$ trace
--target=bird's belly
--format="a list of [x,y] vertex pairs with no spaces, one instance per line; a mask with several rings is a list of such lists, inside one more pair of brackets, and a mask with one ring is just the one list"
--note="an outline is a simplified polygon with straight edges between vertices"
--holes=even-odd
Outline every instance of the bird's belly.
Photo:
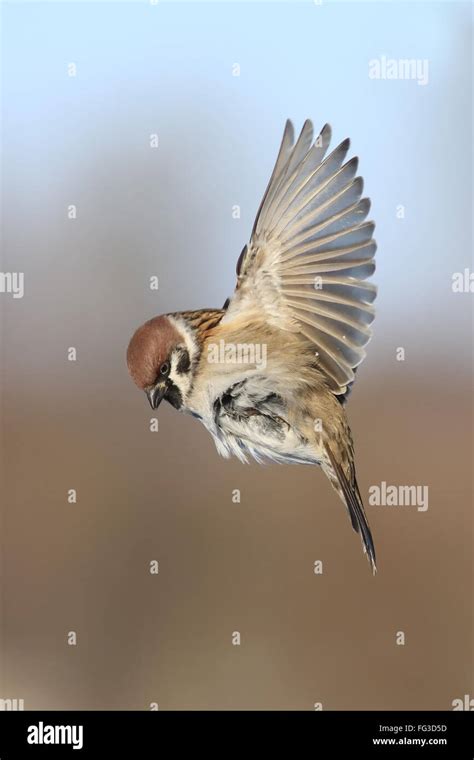
[[318,463],[322,460],[315,446],[314,436],[310,442],[296,426],[288,421],[289,415],[288,402],[281,393],[274,392],[275,383],[270,381],[264,376],[257,375],[234,383],[217,394],[206,391],[196,392],[186,411],[198,417],[212,435],[219,453],[226,458],[234,454],[242,461],[248,461],[249,456],[261,462],[270,461],[285,463]]
[[254,413],[244,417],[238,418],[223,414],[219,418],[217,436],[214,435],[219,452],[225,456],[234,455],[246,462],[249,456],[260,462],[299,463],[317,463],[319,458],[314,448],[300,433],[290,426],[284,419],[274,415]]
[[[261,463],[272,462],[283,464],[319,464],[320,460],[309,447],[297,442],[294,446],[290,445],[285,446],[271,441],[265,441],[253,440],[240,436],[224,434],[220,440],[227,451],[226,456],[233,455],[237,456],[241,461],[248,461],[249,456]],[[221,447],[218,445],[218,449],[222,454]]]

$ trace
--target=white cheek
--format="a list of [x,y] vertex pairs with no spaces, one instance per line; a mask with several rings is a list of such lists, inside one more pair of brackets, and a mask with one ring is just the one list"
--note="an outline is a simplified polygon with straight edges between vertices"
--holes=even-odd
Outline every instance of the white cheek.
[[189,327],[183,319],[168,316],[170,323],[175,326],[183,339],[186,348],[187,348],[191,363],[192,365],[197,358],[198,350],[194,336]]

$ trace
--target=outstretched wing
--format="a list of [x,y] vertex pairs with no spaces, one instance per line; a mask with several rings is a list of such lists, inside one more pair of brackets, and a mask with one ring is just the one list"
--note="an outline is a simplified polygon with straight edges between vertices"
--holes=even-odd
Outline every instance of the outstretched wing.
[[332,134],[328,124],[314,141],[312,122],[306,121],[295,144],[293,125],[287,120],[277,161],[257,215],[249,244],[242,251],[237,267],[238,282],[222,321],[229,321],[244,313],[263,312],[269,323],[282,329],[298,332],[312,343],[321,369],[326,373],[330,389],[337,395],[344,394],[354,378],[354,370],[366,356],[364,348],[371,336],[370,325],[374,317],[375,286],[365,280],[375,271],[374,255],[377,246],[373,239],[374,223],[365,221],[370,207],[370,199],[362,198],[363,180],[356,175],[358,159],[354,158],[343,164],[349,148],[349,139],[345,140],[324,159]]

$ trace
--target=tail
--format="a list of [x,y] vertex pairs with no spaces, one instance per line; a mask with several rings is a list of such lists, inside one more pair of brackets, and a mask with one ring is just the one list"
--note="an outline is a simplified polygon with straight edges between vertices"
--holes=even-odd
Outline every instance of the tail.
[[353,529],[360,534],[362,540],[364,551],[367,555],[374,574],[376,573],[376,559],[374,543],[366,515],[364,509],[362,500],[356,479],[353,458],[349,457],[348,461],[349,469],[349,478],[345,473],[342,465],[336,458],[328,443],[325,447],[331,466],[331,470],[326,469],[326,473],[334,486],[347,506],[351,520]]

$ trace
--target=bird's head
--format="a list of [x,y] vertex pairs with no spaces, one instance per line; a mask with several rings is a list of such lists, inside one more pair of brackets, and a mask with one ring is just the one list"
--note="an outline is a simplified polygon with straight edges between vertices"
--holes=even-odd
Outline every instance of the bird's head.
[[185,326],[173,317],[168,315],[161,315],[153,318],[137,329],[130,341],[127,352],[127,363],[130,374],[136,385],[145,392],[152,409],[156,409],[164,398],[177,409],[181,408],[185,402],[192,383],[192,375],[197,349]]

